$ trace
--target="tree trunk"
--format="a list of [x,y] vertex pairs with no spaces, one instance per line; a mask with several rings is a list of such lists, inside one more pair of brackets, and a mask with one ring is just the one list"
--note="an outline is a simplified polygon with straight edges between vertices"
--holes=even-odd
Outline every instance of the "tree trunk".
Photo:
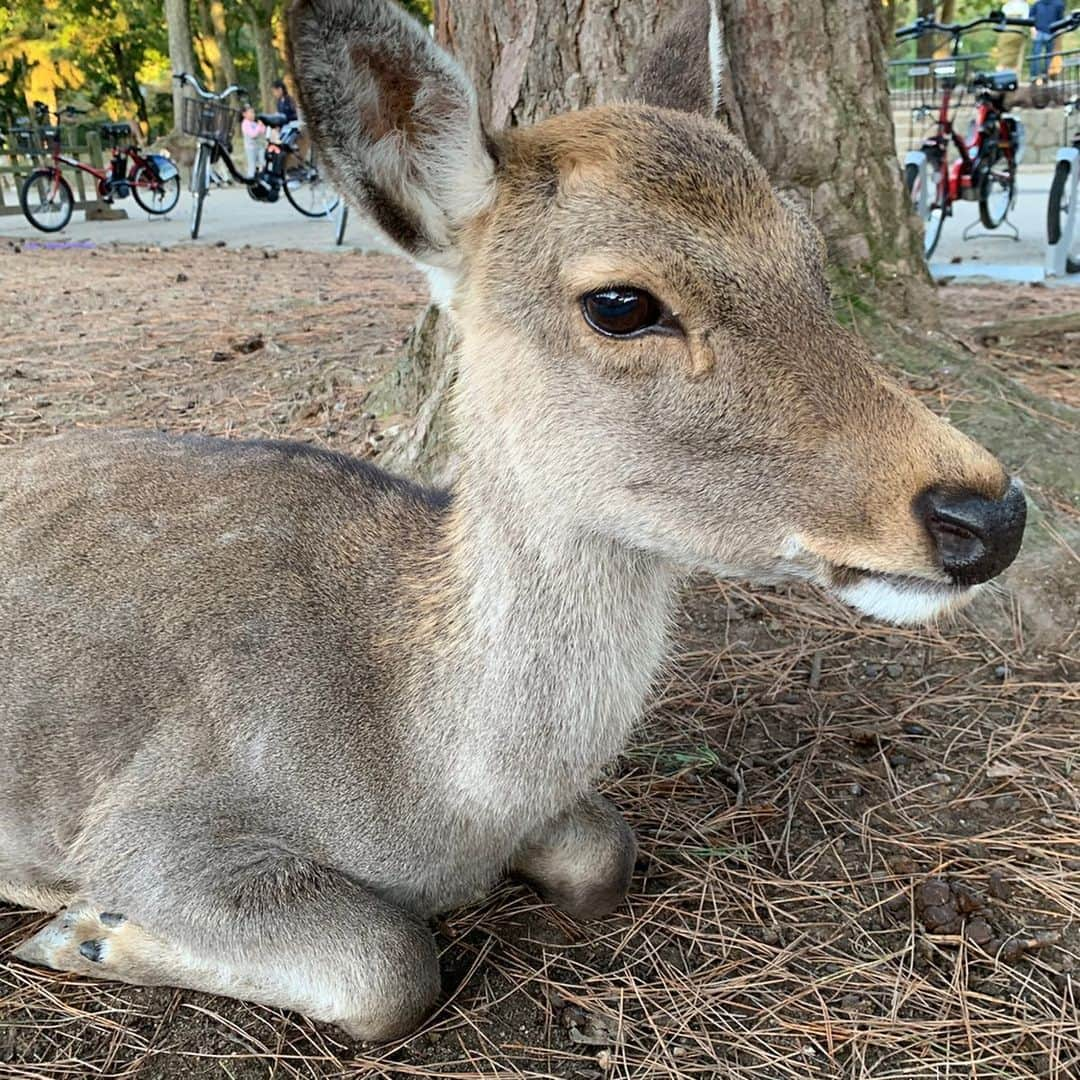
[[144,134],[149,133],[149,118],[146,102],[134,70],[132,69],[129,57],[121,40],[113,38],[109,42],[109,47],[113,55],[118,80],[122,89],[130,99],[136,111],[139,123]]
[[[199,69],[194,54],[189,16],[188,0],[164,0],[165,14],[167,23],[169,55],[172,72],[180,73],[199,74]],[[173,123],[174,129],[180,129],[182,113],[182,101],[185,95],[184,89],[179,83],[174,81],[172,87],[174,118]]]
[[238,84],[239,80],[234,58],[229,40],[226,10],[222,0],[209,0],[209,14],[213,36],[216,44],[224,86]]
[[199,15],[201,52],[207,67],[212,73],[214,88],[220,92],[228,86],[238,82],[235,64],[227,34],[226,15],[222,0],[197,0],[197,10]]
[[[912,225],[897,160],[886,84],[883,5],[855,0],[722,0],[728,62],[723,85],[727,117],[780,187],[803,199],[826,236],[832,259],[851,271],[889,278],[925,280],[920,239]],[[681,5],[655,0],[624,0],[616,5],[587,0],[568,18],[566,0],[436,0],[435,38],[458,58],[477,86],[483,120],[492,128],[534,123],[558,112],[620,99],[640,60]],[[377,415],[400,413],[418,416],[414,427],[385,446],[382,463],[433,481],[452,473],[445,404],[453,383],[452,336],[445,319],[430,309],[413,333],[402,360],[372,396],[370,407]]]
[[832,262],[859,272],[869,271],[876,277],[924,275],[920,238],[912,225],[909,202],[902,186],[887,88],[884,6],[855,0],[724,0],[724,21],[729,61],[729,107],[738,113],[746,142],[779,188],[791,191],[808,204],[827,241]]
[[249,6],[250,14],[249,25],[254,40],[259,80],[259,109],[270,109],[273,99],[271,87],[274,80],[279,77],[278,55],[273,39],[273,23],[274,4],[273,0],[254,0]]
[[[916,40],[916,56],[921,59],[925,59],[931,57],[933,53],[934,35],[926,34]],[[917,13],[919,17],[935,15],[935,0],[917,0]]]

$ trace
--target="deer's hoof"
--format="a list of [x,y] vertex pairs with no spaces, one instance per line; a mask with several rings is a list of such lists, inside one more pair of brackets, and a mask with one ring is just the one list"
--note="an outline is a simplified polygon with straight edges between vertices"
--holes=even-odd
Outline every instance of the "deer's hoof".
[[65,909],[14,951],[14,958],[30,964],[85,974],[106,974],[101,970],[124,948],[130,929],[125,916],[114,912],[99,912],[87,904],[79,904]]

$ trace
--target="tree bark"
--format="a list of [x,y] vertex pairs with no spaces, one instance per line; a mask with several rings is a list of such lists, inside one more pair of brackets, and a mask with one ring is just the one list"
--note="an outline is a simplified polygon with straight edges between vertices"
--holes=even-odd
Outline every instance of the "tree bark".
[[[200,70],[196,62],[193,48],[189,14],[188,0],[164,0],[168,34],[169,58],[173,73],[198,74]],[[180,129],[182,116],[182,101],[185,95],[184,88],[179,83],[174,81],[172,87],[174,129]]]
[[222,0],[209,0],[209,11],[212,29],[217,48],[225,86],[238,84],[239,80],[232,50],[229,39],[227,17],[225,6]]
[[[727,51],[724,91],[725,118],[746,141],[779,187],[804,201],[824,233],[832,260],[853,273],[925,281],[920,238],[913,226],[896,156],[885,68],[886,16],[883,5],[857,0],[721,0]],[[596,0],[569,7],[564,0],[436,0],[435,38],[458,58],[477,86],[482,118],[491,129],[537,122],[555,113],[620,99],[643,56],[681,6],[658,0],[625,0],[615,5]],[[383,450],[383,463],[430,479],[443,479],[454,470],[448,449],[445,401],[453,384],[452,336],[444,318],[429,310],[414,333],[399,365],[372,396],[372,412],[418,415],[417,424]]]
[[254,40],[259,81],[259,108],[269,109],[273,100],[271,87],[274,80],[279,77],[279,58],[273,39],[273,29],[272,24],[275,5],[274,0],[254,0],[248,5],[250,13],[249,26]]
[[[933,53],[934,35],[926,34],[916,40],[916,56],[921,59],[925,59],[931,57]],[[935,0],[917,0],[917,8],[916,13],[918,17],[935,16]]]
[[226,14],[222,0],[197,0],[202,50],[203,57],[212,73],[214,88],[220,92],[228,86],[238,82],[236,67],[227,35]]
[[725,28],[729,60],[728,103],[741,117],[741,128],[749,146],[779,188],[790,191],[806,202],[825,236],[833,262],[856,271],[870,271],[876,276],[924,275],[920,238],[914,229],[894,147],[894,133],[887,87],[884,6],[857,0],[724,0]]
[[115,38],[109,40],[109,47],[113,55],[117,76],[122,88],[127,94],[135,108],[139,123],[144,132],[149,132],[149,119],[146,102],[128,54],[121,40]]

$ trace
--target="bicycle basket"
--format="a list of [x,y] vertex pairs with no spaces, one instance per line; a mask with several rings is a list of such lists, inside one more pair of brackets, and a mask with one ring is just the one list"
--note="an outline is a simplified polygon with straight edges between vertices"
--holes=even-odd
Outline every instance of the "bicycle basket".
[[231,140],[232,132],[238,112],[221,102],[188,97],[183,100],[182,130],[186,134],[208,140],[215,140],[228,144]]

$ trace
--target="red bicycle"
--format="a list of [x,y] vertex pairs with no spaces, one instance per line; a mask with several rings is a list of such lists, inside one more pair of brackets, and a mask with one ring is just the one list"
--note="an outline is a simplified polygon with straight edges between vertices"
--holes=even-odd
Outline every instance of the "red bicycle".
[[[951,112],[953,93],[957,85],[960,43],[964,33],[985,24],[1000,32],[1020,32],[1034,25],[1031,19],[1007,18],[999,14],[978,18],[966,23],[942,24],[927,16],[896,31],[896,38],[904,40],[940,32],[951,36],[951,62],[931,61],[926,65],[940,85],[941,93],[935,132],[924,140],[920,150],[909,153],[905,161],[905,182],[915,211],[924,224],[924,254],[928,259],[938,245],[945,217],[951,216],[953,203],[959,200],[978,201],[981,224],[988,229],[997,229],[1005,220],[1015,200],[1019,127],[1016,120],[1005,112],[1004,96],[1018,87],[1017,73],[1009,71],[975,72],[968,85],[976,95],[976,112],[970,136],[966,141],[954,128]],[[956,148],[957,158],[950,163],[948,159],[950,143]]]
[[[21,208],[28,221],[37,229],[51,233],[62,229],[69,223],[74,206],[74,198],[70,183],[62,176],[61,166],[68,166],[95,177],[97,193],[106,204],[132,195],[139,206],[149,214],[160,215],[167,213],[176,206],[180,192],[180,173],[171,160],[161,155],[140,153],[128,123],[105,123],[98,125],[102,137],[111,147],[111,158],[106,168],[98,169],[61,153],[61,122],[83,113],[71,106],[53,114],[43,103],[35,102],[35,109],[41,130],[52,157],[51,165],[36,168],[23,180],[19,195]],[[48,125],[49,116],[56,116],[56,125]]]

